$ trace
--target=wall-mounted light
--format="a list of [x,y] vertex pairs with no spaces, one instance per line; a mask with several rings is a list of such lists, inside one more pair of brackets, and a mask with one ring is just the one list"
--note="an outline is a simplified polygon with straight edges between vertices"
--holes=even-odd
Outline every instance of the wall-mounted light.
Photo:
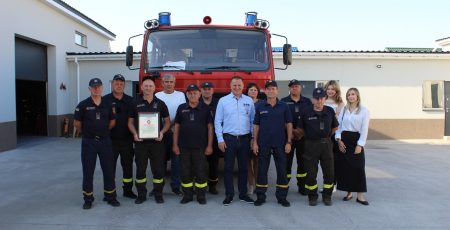
[[376,68],[380,68],[378,69],[382,68],[382,65],[378,64],[377,66],[376,64]]
[[60,90],[61,90],[65,91],[66,89],[66,85],[63,83],[61,83],[60,86]]

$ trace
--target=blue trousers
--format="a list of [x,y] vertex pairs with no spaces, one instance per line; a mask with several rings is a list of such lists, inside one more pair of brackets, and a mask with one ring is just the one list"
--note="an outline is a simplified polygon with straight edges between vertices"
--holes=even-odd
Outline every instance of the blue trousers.
[[238,163],[238,183],[239,197],[247,195],[248,169],[248,163],[250,156],[250,135],[242,136],[238,138],[230,135],[224,135],[224,140],[227,147],[225,150],[224,159],[224,176],[225,192],[226,196],[233,197],[234,195],[234,191],[233,174],[235,158],[237,157]]
[[172,150],[173,138],[173,133],[172,131],[168,131],[164,136],[164,142],[167,156],[170,156],[171,166],[170,175],[171,173],[171,180],[170,184],[172,189],[176,188],[180,188],[181,167],[180,161],[180,157],[175,154]]
[[116,196],[114,161],[114,158],[112,150],[112,144],[109,138],[100,139],[88,138],[82,138],[81,157],[83,173],[83,184],[82,186],[84,198],[85,201],[94,201],[93,190],[93,179],[96,166],[96,160],[98,154],[103,174],[104,188],[104,195],[107,201],[115,198]]
[[256,186],[256,191],[258,198],[262,196],[264,199],[268,186],[268,170],[270,165],[271,155],[273,155],[276,167],[277,175],[276,196],[277,200],[286,199],[288,192],[288,181],[286,171],[286,165],[287,157],[285,152],[283,148],[269,148],[260,148],[258,156],[258,170]]

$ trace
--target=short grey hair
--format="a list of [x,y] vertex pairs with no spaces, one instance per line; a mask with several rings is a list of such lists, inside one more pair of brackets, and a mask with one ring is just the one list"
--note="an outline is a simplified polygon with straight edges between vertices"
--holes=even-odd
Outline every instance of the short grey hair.
[[171,74],[166,74],[164,75],[163,76],[163,80],[171,79],[176,80],[175,76]]

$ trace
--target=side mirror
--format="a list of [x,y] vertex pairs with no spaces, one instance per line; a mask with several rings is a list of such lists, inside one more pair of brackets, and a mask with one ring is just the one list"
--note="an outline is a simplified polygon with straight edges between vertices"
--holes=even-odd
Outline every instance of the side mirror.
[[292,48],[291,44],[284,44],[283,47],[283,61],[284,65],[291,65],[292,63]]
[[133,46],[129,45],[128,47],[127,45],[126,52],[126,66],[128,66],[129,67],[133,65]]

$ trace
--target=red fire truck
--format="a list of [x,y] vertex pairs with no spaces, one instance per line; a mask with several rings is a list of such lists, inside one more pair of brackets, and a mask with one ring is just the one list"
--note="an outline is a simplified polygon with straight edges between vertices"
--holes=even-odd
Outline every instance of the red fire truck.
[[[215,87],[215,92],[222,95],[229,92],[229,80],[234,76],[239,76],[243,78],[245,83],[254,82],[263,88],[265,81],[274,79],[274,64],[271,43],[271,35],[278,36],[285,38],[286,42],[283,47],[283,62],[285,67],[276,69],[285,69],[292,63],[292,48],[283,35],[272,34],[268,31],[269,21],[258,19],[256,11],[246,13],[245,24],[241,26],[237,25],[217,25],[211,24],[212,20],[208,15],[203,18],[203,25],[171,25],[169,12],[161,12],[158,19],[146,21],[144,25],[146,29],[142,49],[140,67],[135,69],[139,69],[139,80],[147,76],[153,76],[156,81],[157,91],[161,90],[160,77],[167,73],[176,76],[176,90],[184,91],[189,84],[200,84],[206,81],[213,83]],[[142,35],[142,34],[130,37],[126,54],[126,65],[131,69],[133,58],[133,47],[129,45],[132,38]]]

